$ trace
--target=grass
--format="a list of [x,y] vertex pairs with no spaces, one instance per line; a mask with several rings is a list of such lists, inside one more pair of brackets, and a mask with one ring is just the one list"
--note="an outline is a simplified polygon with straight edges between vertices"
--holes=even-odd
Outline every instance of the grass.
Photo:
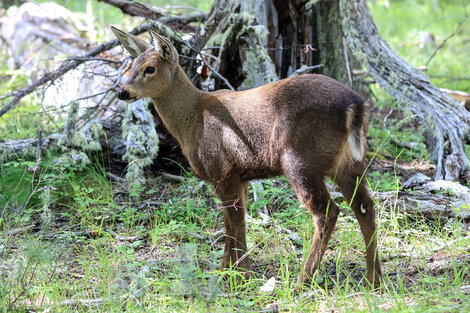
[[[122,185],[109,182],[104,169],[95,162],[82,171],[64,171],[46,157],[40,161],[18,160],[6,162],[0,161],[0,312],[25,312],[34,311],[57,312],[281,312],[470,312],[469,223],[458,219],[432,220],[418,214],[405,213],[394,199],[387,201],[376,200],[379,246],[385,274],[382,285],[377,291],[365,288],[363,276],[365,272],[364,243],[353,213],[339,197],[334,200],[342,207],[337,228],[330,242],[319,272],[311,284],[298,293],[294,291],[303,260],[307,255],[314,228],[309,214],[299,204],[286,179],[282,177],[261,181],[262,188],[250,188],[248,213],[256,219],[259,212],[267,211],[272,218],[270,227],[249,222],[247,239],[254,273],[248,280],[234,270],[219,270],[219,264],[223,250],[223,217],[210,186],[186,172],[183,183],[171,183],[160,177],[150,178],[137,199],[122,192]],[[422,65],[442,41],[453,32],[469,6],[463,1],[403,1],[391,1],[389,10],[381,0],[370,3],[381,34],[399,54],[414,65]],[[421,144],[407,150],[396,143],[423,142],[417,124],[397,111],[395,104],[378,92],[378,106],[372,116],[369,142],[370,150],[377,155],[369,170],[367,180],[372,192],[398,191],[405,179],[416,172],[432,172],[426,150]],[[450,79],[467,75],[468,23],[464,23],[461,34],[451,38],[429,64],[428,75],[441,87],[469,91],[468,81]],[[19,128],[13,137],[31,136],[25,118],[20,125],[9,118],[2,121],[1,130]],[[419,31],[431,31],[437,43],[419,48]],[[70,0],[68,6],[86,13],[86,4],[99,11],[99,3]],[[263,291],[263,285],[274,276],[275,284],[273,290]],[[436,5],[440,5],[445,14],[436,12]],[[1,72],[3,79],[11,74]],[[291,236],[286,230],[291,231],[299,237]],[[104,20],[108,12],[101,12]],[[439,75],[449,78],[432,78]],[[235,284],[242,279],[243,285]]]
[[[170,184],[159,177],[146,187],[144,194],[138,203],[126,198],[103,198],[103,194],[92,190],[115,190],[116,186],[106,181],[99,167],[80,174],[62,173],[68,177],[62,191],[52,190],[54,207],[68,207],[66,216],[55,212],[49,228],[41,227],[41,210],[36,210],[29,220],[10,225],[4,222],[0,246],[2,275],[0,281],[0,310],[24,312],[31,309],[46,309],[54,303],[54,310],[61,312],[76,311],[104,312],[133,311],[237,312],[256,311],[275,306],[295,312],[335,310],[343,312],[463,312],[470,308],[467,288],[469,284],[468,227],[463,221],[453,220],[443,224],[417,216],[411,217],[393,207],[393,203],[378,203],[379,244],[385,273],[383,286],[375,292],[364,288],[363,276],[365,269],[363,240],[351,211],[343,202],[337,230],[330,243],[317,278],[299,294],[293,291],[300,268],[312,238],[313,226],[308,214],[299,206],[285,180],[280,178],[263,181],[263,191],[257,191],[257,197],[270,201],[253,203],[249,211],[254,216],[266,202],[274,224],[300,234],[301,241],[291,240],[278,228],[249,224],[248,241],[255,274],[241,286],[235,283],[241,274],[230,270],[219,271],[219,266],[223,245],[219,239],[223,232],[222,214],[218,209],[210,186],[191,176],[186,177],[183,184]],[[276,280],[274,290],[265,293],[259,289],[272,277]],[[371,186],[378,185],[379,179],[372,174],[369,178]],[[160,188],[157,202],[152,188]],[[26,228],[32,223],[38,224],[39,229]],[[60,192],[71,193],[69,197],[60,196]],[[250,189],[250,199],[254,198],[254,191]],[[3,206],[3,213],[12,208]]]
[[[425,73],[437,87],[442,88],[461,90],[470,93],[470,81],[469,77],[470,67],[468,62],[470,47],[470,42],[467,38],[470,34],[470,23],[469,19],[470,3],[464,0],[441,1],[435,0],[426,1],[412,0],[388,1],[380,0],[376,1],[369,1],[369,7],[373,15],[376,24],[382,36],[399,56],[412,65],[416,67],[428,65]],[[435,51],[439,48],[443,44],[431,61],[427,64]],[[431,36],[432,40],[425,42],[425,36]],[[389,6],[385,6],[385,2],[389,2]],[[448,37],[455,33],[453,37]]]

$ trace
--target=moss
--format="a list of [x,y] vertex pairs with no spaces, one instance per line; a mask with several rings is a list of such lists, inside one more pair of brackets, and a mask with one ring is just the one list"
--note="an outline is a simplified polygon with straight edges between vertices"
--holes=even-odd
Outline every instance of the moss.
[[[96,151],[100,151],[102,148],[99,140],[103,130],[100,122],[96,121],[92,121],[84,127],[84,129],[78,132],[71,128],[69,130],[70,132],[63,135],[63,137],[58,140],[58,148],[60,153],[54,162],[55,165],[75,170],[82,170],[91,163],[87,152]],[[69,123],[70,119],[66,122]],[[73,121],[73,115],[71,120]]]
[[58,167],[81,171],[82,170],[91,163],[91,162],[88,156],[85,152],[74,149],[68,149],[63,151],[61,155],[57,157],[53,164],[55,166],[60,166]]
[[243,71],[241,75],[242,81],[237,89],[242,90],[251,88],[262,85],[277,80],[275,69],[265,47],[267,42],[268,30],[263,25],[259,25],[256,18],[246,11],[239,14],[235,13],[230,16],[230,23],[222,34],[218,34],[216,40],[210,42],[213,43],[217,42],[225,48],[220,50],[232,49],[237,54],[239,54]]
[[128,191],[133,194],[145,183],[144,172],[144,168],[152,164],[158,153],[158,148],[159,140],[155,129],[155,125],[153,121],[153,117],[148,109],[148,101],[143,100],[139,100],[128,105],[122,128],[122,137],[125,141],[127,150],[122,158],[129,163],[127,169],[126,178],[128,182]]

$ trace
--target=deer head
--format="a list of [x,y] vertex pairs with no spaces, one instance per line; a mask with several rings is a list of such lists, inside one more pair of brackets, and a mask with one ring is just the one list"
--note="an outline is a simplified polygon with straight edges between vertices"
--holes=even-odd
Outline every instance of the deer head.
[[178,54],[175,48],[167,38],[158,34],[151,30],[150,33],[153,39],[154,46],[140,38],[111,26],[111,29],[118,40],[124,47],[135,59],[132,66],[130,75],[127,81],[118,92],[118,98],[130,102],[139,99],[149,97],[156,99],[160,98],[166,94],[171,86],[176,68],[178,67]]

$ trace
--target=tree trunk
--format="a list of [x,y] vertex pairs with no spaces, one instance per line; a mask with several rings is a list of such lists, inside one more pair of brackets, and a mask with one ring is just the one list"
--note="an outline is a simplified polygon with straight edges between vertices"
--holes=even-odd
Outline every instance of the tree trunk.
[[349,46],[354,55],[363,65],[377,82],[397,101],[410,107],[425,128],[425,140],[432,158],[437,164],[435,180],[468,181],[470,178],[469,161],[465,154],[464,142],[470,142],[470,113],[458,102],[442,92],[437,88],[419,71],[412,67],[394,53],[388,45],[381,37],[371,17],[365,0],[340,0],[340,7],[343,29]]
[[[278,78],[282,79],[293,75],[298,69],[317,66],[314,71],[334,78],[353,88],[363,94],[369,96],[368,86],[359,79],[355,79],[352,74],[352,66],[361,67],[348,50],[342,30],[338,1],[317,1],[313,2],[302,0],[267,0],[263,1],[245,0],[240,3],[241,12],[249,13],[256,18],[257,22],[268,30],[267,40],[264,41],[269,55],[274,63]],[[226,66],[233,68],[233,59]],[[247,70],[251,72],[252,68]]]
[[[266,75],[266,63],[263,42],[276,68],[278,78],[286,78],[303,66],[323,65],[317,72],[337,79],[364,94],[365,89],[360,79],[353,78],[352,66],[359,67],[364,66],[376,81],[394,98],[401,103],[408,104],[421,122],[425,125],[425,138],[431,157],[437,164],[436,179],[457,180],[467,181],[470,177],[470,170],[464,147],[464,141],[470,141],[470,113],[456,101],[440,92],[425,76],[397,56],[380,36],[372,20],[365,1],[361,0],[348,1],[344,0],[318,1],[290,0],[286,1],[276,0],[255,1],[251,0],[241,0],[239,5],[232,8],[233,15],[228,15],[232,22],[225,36],[226,40],[220,53],[221,60],[220,71],[232,84],[240,89],[257,86],[272,81],[272,75]],[[268,29],[269,33],[265,39],[264,35],[257,32],[258,40],[257,44],[247,44],[247,29],[257,29],[256,23]],[[249,58],[256,57],[256,62],[250,62]]]

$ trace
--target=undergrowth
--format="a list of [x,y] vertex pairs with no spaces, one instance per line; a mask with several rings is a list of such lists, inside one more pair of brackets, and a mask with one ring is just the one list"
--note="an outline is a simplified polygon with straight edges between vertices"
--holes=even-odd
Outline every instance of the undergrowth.
[[[20,162],[16,166],[4,164],[10,171],[17,168],[16,180],[28,179],[27,186],[56,186],[52,188],[37,190],[35,200],[26,205],[32,211],[19,219],[13,219],[16,208],[13,201],[2,201],[2,238],[0,242],[0,300],[2,310],[23,312],[54,307],[58,311],[150,311],[227,312],[238,311],[287,310],[295,312],[336,310],[343,312],[458,312],[470,309],[468,294],[468,247],[470,242],[467,223],[456,219],[446,222],[430,220],[419,215],[410,216],[395,208],[393,203],[378,202],[379,245],[385,273],[381,289],[367,290],[363,276],[365,269],[363,240],[352,212],[340,198],[335,199],[342,208],[337,227],[317,277],[299,293],[294,291],[302,262],[308,251],[314,228],[308,213],[300,206],[286,180],[282,177],[259,182],[250,188],[250,217],[261,219],[257,212],[267,212],[273,219],[269,225],[248,223],[248,244],[253,264],[253,275],[247,279],[238,271],[218,269],[223,250],[223,219],[211,186],[187,173],[182,183],[168,182],[161,176],[151,179],[138,200],[119,193],[119,184],[110,183],[105,172],[98,164],[82,172],[64,172],[44,183],[29,169],[33,164]],[[400,177],[393,174],[383,177],[373,173],[367,177],[372,190],[398,190]],[[36,170],[44,175],[58,171],[44,160]],[[266,291],[261,287],[274,276],[274,286]],[[49,211],[48,223],[44,216]]]

